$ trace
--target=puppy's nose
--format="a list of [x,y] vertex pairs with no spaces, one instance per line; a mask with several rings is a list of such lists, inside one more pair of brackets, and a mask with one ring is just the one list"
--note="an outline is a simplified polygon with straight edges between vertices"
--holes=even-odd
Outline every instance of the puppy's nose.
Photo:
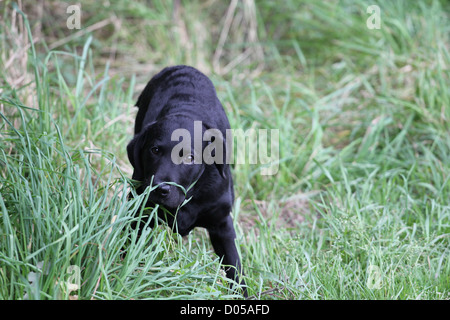
[[166,184],[162,183],[164,184],[160,184],[155,191],[160,195],[160,196],[165,197],[170,193],[170,185]]

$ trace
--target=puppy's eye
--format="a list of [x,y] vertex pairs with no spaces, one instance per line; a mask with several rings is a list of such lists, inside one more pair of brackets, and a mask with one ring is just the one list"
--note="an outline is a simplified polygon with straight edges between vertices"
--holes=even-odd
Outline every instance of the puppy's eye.
[[193,164],[194,162],[194,156],[191,154],[188,155],[183,158],[183,163],[186,164]]
[[160,151],[158,147],[153,147],[150,149],[152,153],[156,155],[156,153],[157,155]]

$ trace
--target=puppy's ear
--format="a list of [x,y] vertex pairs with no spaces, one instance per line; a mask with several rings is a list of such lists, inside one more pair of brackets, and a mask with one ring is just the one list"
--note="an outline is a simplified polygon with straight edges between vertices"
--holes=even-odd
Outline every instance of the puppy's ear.
[[135,136],[129,143],[127,146],[127,152],[129,160],[133,167],[136,168],[137,166],[136,161],[138,156],[137,152],[137,148],[136,144],[137,140],[137,136]]

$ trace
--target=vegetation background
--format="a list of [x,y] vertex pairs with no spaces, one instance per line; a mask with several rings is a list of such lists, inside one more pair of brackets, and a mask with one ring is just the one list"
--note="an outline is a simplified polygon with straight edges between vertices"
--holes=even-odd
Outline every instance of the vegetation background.
[[[204,230],[197,230],[183,240],[163,225],[147,230],[139,240],[130,224],[148,213],[136,210],[148,193],[127,202],[132,169],[126,155],[126,143],[132,138],[135,100],[149,79],[164,66],[189,63],[211,76],[233,128],[280,129],[280,170],[272,176],[260,175],[261,165],[234,165],[233,170],[237,198],[233,211],[249,294],[256,299],[450,299],[450,98],[449,1],[368,0],[196,1],[15,1],[0,1],[0,299],[217,299],[240,298],[240,293],[230,289]],[[81,29],[69,29],[66,24],[73,13],[66,10],[73,3],[81,8]],[[370,29],[367,24],[373,13],[366,11],[371,4],[380,7],[380,29]]]

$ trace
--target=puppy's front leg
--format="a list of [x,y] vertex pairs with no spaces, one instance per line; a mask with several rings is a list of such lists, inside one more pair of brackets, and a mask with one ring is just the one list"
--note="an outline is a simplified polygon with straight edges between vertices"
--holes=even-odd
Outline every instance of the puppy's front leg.
[[236,236],[231,216],[229,214],[225,219],[225,220],[211,228],[208,228],[208,230],[213,247],[217,255],[222,259],[222,263],[225,267],[227,277],[243,285],[243,292],[245,297],[248,297],[247,291],[244,280],[239,281],[239,275],[241,274],[242,270],[240,259],[236,248],[235,241]]

